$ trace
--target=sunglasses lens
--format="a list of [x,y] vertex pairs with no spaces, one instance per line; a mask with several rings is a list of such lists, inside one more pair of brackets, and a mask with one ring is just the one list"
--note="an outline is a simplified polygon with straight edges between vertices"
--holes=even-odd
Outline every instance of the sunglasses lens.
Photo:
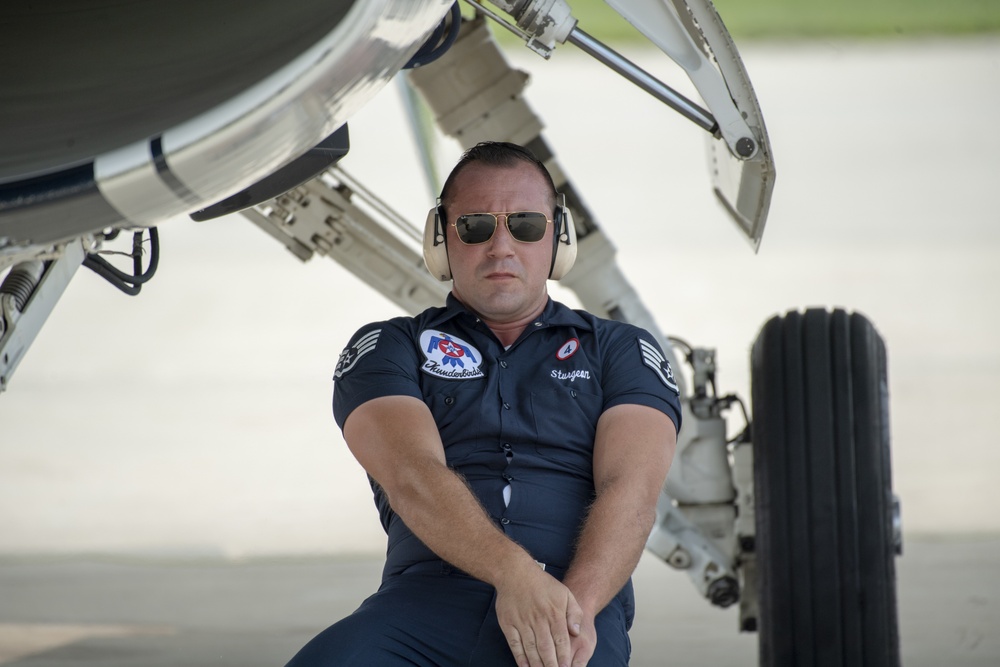
[[492,237],[497,224],[496,219],[492,214],[470,214],[461,216],[456,220],[456,229],[461,241],[467,244],[479,244],[484,243]]
[[[548,220],[544,214],[539,212],[514,212],[504,216],[511,235],[516,241],[528,243],[540,241],[544,236]],[[495,232],[497,224],[497,217],[490,213],[460,215],[455,223],[456,230],[461,241],[467,244],[480,244],[489,241]]]
[[541,240],[544,236],[548,220],[544,214],[539,212],[518,212],[516,213],[511,213],[507,218],[508,227],[512,236],[517,240],[523,242],[536,242]]

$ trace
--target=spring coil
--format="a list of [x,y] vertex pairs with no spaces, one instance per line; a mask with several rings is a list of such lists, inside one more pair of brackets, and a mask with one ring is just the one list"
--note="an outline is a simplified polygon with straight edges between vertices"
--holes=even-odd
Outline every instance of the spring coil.
[[22,311],[39,282],[44,271],[44,262],[37,260],[32,260],[16,264],[11,270],[0,286],[0,296],[9,294],[13,296],[17,310]]

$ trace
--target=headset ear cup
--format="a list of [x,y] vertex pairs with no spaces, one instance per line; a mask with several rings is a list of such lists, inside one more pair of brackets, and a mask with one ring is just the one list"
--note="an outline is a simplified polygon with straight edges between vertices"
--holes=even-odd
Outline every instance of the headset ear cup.
[[553,261],[549,279],[558,280],[564,277],[570,270],[574,264],[577,254],[577,244],[576,229],[569,208],[564,205],[559,205],[556,210],[555,232],[556,237]]
[[428,213],[425,225],[423,239],[423,256],[426,267],[433,276],[441,281],[451,280],[451,272],[446,247],[444,223],[439,207],[433,207]]

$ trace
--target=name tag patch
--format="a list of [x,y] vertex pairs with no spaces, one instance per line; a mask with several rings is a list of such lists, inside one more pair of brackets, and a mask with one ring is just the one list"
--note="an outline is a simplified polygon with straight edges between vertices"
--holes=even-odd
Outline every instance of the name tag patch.
[[573,382],[577,379],[587,380],[591,380],[590,370],[579,370],[565,371],[553,370],[549,373],[551,378],[559,380],[568,380],[569,382]]
[[471,379],[485,377],[482,368],[482,355],[475,347],[456,336],[435,330],[426,330],[420,333],[420,347],[427,361],[420,367],[422,371],[431,375],[447,379]]

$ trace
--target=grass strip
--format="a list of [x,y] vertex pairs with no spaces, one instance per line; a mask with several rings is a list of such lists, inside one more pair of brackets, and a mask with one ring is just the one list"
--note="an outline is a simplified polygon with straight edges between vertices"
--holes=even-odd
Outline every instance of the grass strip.
[[[838,0],[834,3],[827,0],[716,0],[714,4],[731,34],[736,38],[783,40],[841,37],[882,38],[970,35],[994,33],[1000,35],[1000,0]],[[644,41],[643,37],[601,0],[568,0],[581,28],[602,41],[620,44],[638,43]],[[501,28],[498,33],[505,44],[517,42],[515,38]]]

